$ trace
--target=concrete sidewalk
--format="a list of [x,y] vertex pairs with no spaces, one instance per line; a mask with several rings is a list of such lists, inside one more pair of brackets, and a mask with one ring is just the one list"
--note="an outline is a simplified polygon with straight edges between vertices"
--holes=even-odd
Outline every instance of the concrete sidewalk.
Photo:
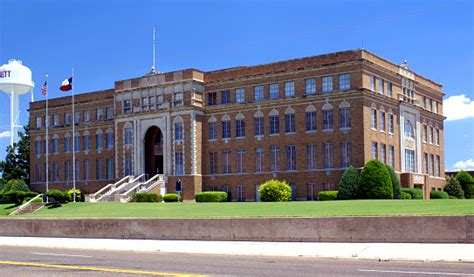
[[62,249],[101,250],[150,252],[191,253],[227,255],[246,255],[292,257],[311,257],[328,258],[412,261],[435,262],[439,261],[448,262],[469,262],[474,263],[474,244],[436,244],[414,243],[332,243],[298,242],[259,242],[237,241],[207,241],[173,240],[97,239],[71,238],[10,237],[9,237],[0,237],[0,246],[42,247]]

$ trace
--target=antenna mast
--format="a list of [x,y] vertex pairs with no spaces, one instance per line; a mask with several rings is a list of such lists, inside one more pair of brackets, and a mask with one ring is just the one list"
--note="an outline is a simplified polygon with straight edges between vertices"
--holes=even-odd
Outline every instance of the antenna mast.
[[155,73],[156,71],[156,65],[155,58],[156,60],[155,51],[155,28],[153,28],[153,59],[152,70],[151,68],[152,73]]

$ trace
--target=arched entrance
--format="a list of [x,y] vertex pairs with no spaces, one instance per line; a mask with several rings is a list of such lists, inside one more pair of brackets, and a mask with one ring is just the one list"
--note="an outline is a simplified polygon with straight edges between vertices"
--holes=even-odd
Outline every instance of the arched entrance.
[[153,126],[147,130],[144,141],[145,145],[144,150],[145,148],[145,172],[150,178],[157,174],[164,174],[163,167],[163,135],[159,127]]

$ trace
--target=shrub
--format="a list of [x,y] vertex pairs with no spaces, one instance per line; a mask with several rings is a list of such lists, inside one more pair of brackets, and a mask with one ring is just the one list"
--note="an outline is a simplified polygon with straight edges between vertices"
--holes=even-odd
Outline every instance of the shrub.
[[449,199],[449,197],[448,193],[440,191],[430,191],[430,199]]
[[386,167],[390,175],[391,179],[393,194],[393,198],[396,199],[400,199],[401,197],[401,191],[400,180],[398,176],[390,165],[386,165]]
[[14,191],[30,191],[30,190],[27,184],[23,180],[19,179],[11,179],[13,180],[9,180],[5,186],[3,192]]
[[454,177],[448,176],[446,176],[446,184],[444,188],[444,191],[448,193],[450,195],[460,199],[464,198],[464,192],[462,189],[461,185],[460,185],[458,180]]
[[227,194],[226,192],[214,191],[210,191],[206,192],[200,192],[195,195],[195,198],[196,202],[223,202],[227,201]]
[[458,198],[454,196],[450,196],[449,194],[449,199],[458,199]]
[[320,191],[318,194],[318,200],[323,201],[333,200],[337,200],[338,198],[338,191]]
[[286,181],[280,181],[272,179],[267,181],[260,186],[259,191],[259,196],[261,201],[266,202],[283,202],[290,201],[292,194],[291,188]]
[[391,178],[389,173],[387,169],[384,164],[377,160],[370,160],[364,167],[361,172],[359,179],[359,184],[358,197],[364,199],[393,199],[393,190]]
[[412,197],[411,194],[406,192],[402,190],[401,193],[401,199],[405,200],[409,200],[413,198]]
[[470,199],[474,198],[474,180],[469,173],[466,172],[462,170],[460,170],[456,175],[455,177],[458,181],[462,188],[464,192],[464,195],[466,199]]
[[62,204],[66,203],[70,201],[70,195],[66,192],[54,189],[50,189],[46,194],[47,197],[54,200],[56,202],[60,204]]
[[131,203],[132,202],[160,202],[162,201],[162,197],[160,194],[146,193],[136,193],[132,195]]
[[1,193],[4,188],[6,184],[6,181],[2,178],[0,176],[0,195]]
[[358,188],[358,178],[359,178],[357,170],[352,166],[350,166],[350,167],[346,169],[341,178],[339,183],[339,187],[337,197],[342,200],[347,199],[355,199],[356,197],[357,192]]
[[35,192],[27,191],[28,192],[22,191],[11,190],[5,193],[4,194],[4,200],[3,198],[4,203],[18,204],[22,204],[23,203],[25,199],[30,199],[39,194]]
[[415,199],[420,200],[418,199],[423,199],[423,191],[421,189],[411,188],[402,188],[401,191],[407,193],[411,195],[411,199]]
[[165,194],[163,197],[164,202],[177,202],[181,199],[180,198],[178,194],[173,194],[169,193],[171,194]]
[[[73,193],[74,189],[70,189],[63,192],[68,195],[69,198],[69,201],[73,201]],[[78,202],[82,200],[81,191],[78,189],[76,189],[76,202]]]

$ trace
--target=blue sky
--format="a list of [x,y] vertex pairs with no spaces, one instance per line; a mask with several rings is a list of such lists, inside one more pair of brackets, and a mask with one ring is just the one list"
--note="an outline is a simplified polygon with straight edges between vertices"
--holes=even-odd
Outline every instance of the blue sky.
[[[114,81],[145,75],[151,68],[151,29],[157,27],[157,67],[161,72],[193,67],[205,70],[210,70],[241,65],[250,65],[363,47],[398,64],[407,58],[410,68],[424,76],[443,84],[449,120],[445,122],[445,165],[447,169],[474,167],[474,44],[474,7],[471,1],[238,1],[118,1],[0,0],[0,65],[12,58],[20,59],[32,70],[36,87],[34,93],[37,100],[43,100],[40,90],[45,74],[49,75],[50,97],[63,96],[57,88],[63,79],[70,76],[71,68],[75,69],[75,86],[77,93],[87,92],[114,87]],[[3,112],[0,116],[0,160],[4,157],[9,138],[6,134],[9,117]],[[28,95],[21,105],[21,123],[27,123]],[[0,109],[7,112],[9,97],[0,93]]]

